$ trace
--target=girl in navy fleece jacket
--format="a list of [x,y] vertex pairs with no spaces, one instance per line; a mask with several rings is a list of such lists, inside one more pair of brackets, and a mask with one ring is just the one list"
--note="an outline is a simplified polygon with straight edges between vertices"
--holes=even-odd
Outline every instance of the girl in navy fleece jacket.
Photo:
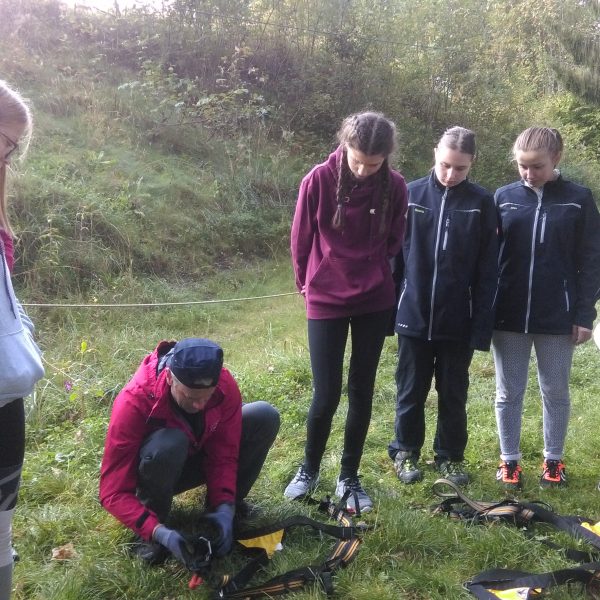
[[314,167],[302,181],[291,233],[291,251],[297,288],[305,298],[314,393],[308,416],[304,461],[283,494],[290,499],[301,497],[313,491],[318,482],[320,465],[330,432],[332,419],[340,401],[344,354],[349,330],[352,347],[348,377],[348,410],[340,472],[335,493],[341,497],[349,489],[348,509],[366,511],[372,509],[372,502],[360,484],[358,469],[370,421],[373,391],[378,362],[395,303],[395,288],[389,261],[400,251],[404,232],[407,196],[404,178],[390,168],[388,159],[395,146],[395,125],[379,113],[365,112],[346,117],[338,134],[339,146],[325,162]]
[[544,459],[540,481],[541,487],[560,487],[566,484],[565,466],[562,459],[570,410],[569,381],[574,347],[590,339],[600,285],[600,216],[590,190],[564,179],[556,168],[561,158],[564,143],[558,131],[547,127],[531,127],[520,134],[513,147],[513,154],[522,180],[496,190],[495,200],[501,224],[500,270],[495,327],[492,343],[496,372],[496,416],[500,441],[501,460],[496,479],[507,488],[520,488],[522,479],[520,440],[522,409],[532,345],[536,352],[538,378],[543,404]]

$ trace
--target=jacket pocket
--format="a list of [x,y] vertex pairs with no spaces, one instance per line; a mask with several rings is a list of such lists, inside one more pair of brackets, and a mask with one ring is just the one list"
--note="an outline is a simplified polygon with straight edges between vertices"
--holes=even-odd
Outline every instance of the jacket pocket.
[[324,257],[307,285],[307,290],[313,299],[318,297],[332,301],[343,301],[353,298],[357,298],[378,293],[385,285],[387,277],[392,285],[391,270],[388,263],[382,264],[380,260],[371,260],[367,258],[350,259],[348,258]]
[[35,384],[44,374],[40,351],[27,328],[23,328],[17,332],[6,335],[0,337],[0,363],[2,367],[0,377],[0,402],[4,400],[11,400],[29,395],[32,391]]

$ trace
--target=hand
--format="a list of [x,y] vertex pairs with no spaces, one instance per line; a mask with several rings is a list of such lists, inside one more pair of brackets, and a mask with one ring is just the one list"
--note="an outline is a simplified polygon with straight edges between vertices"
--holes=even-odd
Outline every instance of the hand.
[[572,332],[572,340],[575,345],[578,345],[587,342],[592,336],[592,330],[577,325],[573,325]]
[[186,541],[184,537],[176,530],[170,529],[163,525],[158,525],[153,532],[153,539],[169,550],[174,557],[186,567],[190,564],[194,557],[194,549],[192,545]]
[[205,519],[209,521],[218,529],[219,533],[216,539],[211,540],[212,545],[215,556],[220,557],[228,553],[231,549],[233,541],[233,519],[235,511],[234,506],[230,504],[223,503],[216,508],[214,512],[208,513],[204,515]]

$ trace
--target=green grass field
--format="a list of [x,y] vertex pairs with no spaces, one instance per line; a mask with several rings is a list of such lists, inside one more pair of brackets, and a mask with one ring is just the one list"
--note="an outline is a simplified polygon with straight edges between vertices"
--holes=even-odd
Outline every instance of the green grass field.
[[[537,59],[521,45],[557,37],[552,9],[539,11],[538,3],[493,2],[485,8],[491,19],[480,27],[485,52],[475,52],[479,37],[463,25],[478,3],[429,3],[397,3],[409,18],[381,18],[395,3],[356,3],[346,24],[361,22],[386,42],[379,48],[348,36],[348,45],[296,31],[287,9],[296,5],[312,19],[312,7],[326,10],[318,28],[332,32],[340,27],[339,3],[182,2],[166,21],[143,10],[117,16],[66,8],[53,0],[0,0],[1,75],[29,99],[34,115],[34,136],[26,159],[9,178],[9,206],[17,234],[15,285],[21,301],[113,303],[241,298],[293,292],[293,279],[287,255],[290,221],[300,178],[332,148],[334,126],[348,113],[370,105],[395,117],[401,137],[397,163],[410,180],[430,167],[431,147],[439,129],[459,122],[477,131],[480,156],[473,174],[492,189],[516,175],[507,155],[514,135],[533,120],[557,127],[568,135],[566,174],[598,191],[598,108],[585,108],[550,75],[549,64],[565,52],[551,44]],[[302,457],[312,387],[302,298],[292,294],[269,299],[160,308],[30,308],[46,363],[46,375],[27,402],[27,447],[21,492],[14,519],[14,542],[20,556],[14,576],[15,600],[168,600],[211,597],[208,589],[187,590],[188,574],[174,562],[149,570],[127,554],[133,535],[100,507],[97,497],[99,468],[112,399],[158,340],[204,335],[221,343],[246,400],[270,400],[282,412],[282,430],[250,499],[262,507],[267,521],[298,513],[319,516],[311,507],[283,501],[283,490]],[[380,366],[372,421],[362,465],[363,483],[376,502],[357,560],[335,577],[337,598],[413,600],[469,598],[461,584],[484,568],[505,567],[540,572],[570,565],[562,555],[508,526],[469,526],[432,515],[434,471],[428,468],[424,482],[406,487],[397,481],[386,448],[393,434],[395,394],[395,338],[387,339]],[[526,480],[522,498],[547,500],[560,513],[585,515],[600,520],[599,492],[600,352],[590,343],[576,350],[572,378],[573,408],[565,458],[571,483],[566,491],[541,491],[537,484],[542,457],[541,407],[533,368],[526,401],[522,445]],[[504,497],[494,482],[498,453],[493,407],[494,373],[491,355],[477,352],[471,370],[469,468],[473,480],[467,491],[474,498],[492,500]],[[324,559],[332,543],[306,531],[295,531],[263,577]],[[346,403],[343,397],[325,456],[317,498],[333,493],[338,471]],[[185,528],[198,516],[201,498],[193,492],[176,500],[176,516]],[[204,15],[185,8],[195,5],[224,7],[213,32],[205,28]],[[430,461],[437,402],[433,393],[427,407],[428,434],[423,458]],[[427,39],[449,41],[460,50],[443,56],[427,51]],[[218,574],[238,570],[239,555],[213,565]],[[285,24],[278,33],[253,25],[272,18]],[[550,598],[583,598],[581,590],[562,588]],[[326,597],[314,586],[294,596],[300,600]],[[566,14],[587,3],[546,3]],[[240,8],[259,17],[251,27],[236,17]],[[70,544],[69,559],[53,560],[53,550]]]
[[[265,399],[276,405],[282,414],[282,430],[250,499],[264,509],[264,520],[275,520],[298,512],[321,518],[312,508],[283,500],[282,492],[302,456],[311,387],[303,302],[296,294],[269,299],[160,309],[31,309],[45,355],[47,373],[28,402],[27,450],[22,488],[14,524],[14,541],[21,557],[15,571],[16,599],[56,600],[123,599],[166,600],[210,597],[208,589],[187,590],[189,574],[174,562],[149,569],[127,554],[132,535],[100,507],[97,498],[98,474],[107,422],[113,397],[156,341],[194,335],[212,337],[224,346],[227,365],[237,377],[246,400]],[[502,567],[542,572],[571,564],[562,555],[506,525],[472,526],[430,514],[435,471],[428,468],[423,482],[407,487],[396,480],[386,449],[393,432],[394,400],[395,338],[388,338],[379,368],[372,422],[362,463],[363,484],[375,500],[376,509],[364,519],[373,527],[366,535],[356,560],[335,578],[337,597],[353,599],[449,599],[470,597],[461,584],[485,568]],[[570,480],[568,490],[541,491],[537,484],[541,460],[541,410],[534,370],[527,395],[523,431],[525,486],[520,498],[546,500],[560,513],[585,515],[600,520],[599,493],[595,490],[600,473],[597,434],[600,424],[600,353],[591,342],[575,352],[572,381],[573,408],[565,458]],[[498,453],[493,410],[494,374],[490,353],[476,353],[472,367],[469,409],[470,431],[467,459],[473,481],[467,491],[474,498],[492,500],[504,497],[494,482]],[[175,301],[259,296],[293,291],[293,278],[286,260],[230,273],[191,288],[153,290],[156,299]],[[322,560],[333,543],[302,529],[291,534],[263,577]],[[316,497],[332,494],[339,466],[345,409],[343,397],[322,467],[322,479]],[[177,499],[175,510],[183,528],[199,514],[199,493],[189,493]],[[435,423],[435,394],[430,395],[427,411],[428,434],[423,459],[432,460],[431,438]],[[239,568],[239,556],[215,563],[214,571],[227,572]],[[72,558],[53,561],[52,549],[72,543]],[[583,598],[581,590],[558,588],[550,598]],[[325,598],[325,593],[315,586],[297,594],[296,598]]]

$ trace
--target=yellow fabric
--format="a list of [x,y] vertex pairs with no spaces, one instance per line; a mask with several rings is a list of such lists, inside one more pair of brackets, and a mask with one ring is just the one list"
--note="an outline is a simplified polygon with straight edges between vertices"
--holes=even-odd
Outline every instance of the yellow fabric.
[[596,524],[592,524],[585,522],[584,522],[580,524],[582,525],[581,526],[587,529],[600,536],[600,522],[594,523]]
[[269,558],[272,558],[273,554],[277,550],[277,546],[281,543],[285,530],[281,529],[273,533],[254,538],[238,540],[238,542],[248,548],[261,548],[265,550]]
[[517,588],[506,590],[487,590],[492,593],[502,600],[527,600],[533,596],[536,596],[540,594],[542,590],[539,588],[534,589],[525,587],[523,588]]

